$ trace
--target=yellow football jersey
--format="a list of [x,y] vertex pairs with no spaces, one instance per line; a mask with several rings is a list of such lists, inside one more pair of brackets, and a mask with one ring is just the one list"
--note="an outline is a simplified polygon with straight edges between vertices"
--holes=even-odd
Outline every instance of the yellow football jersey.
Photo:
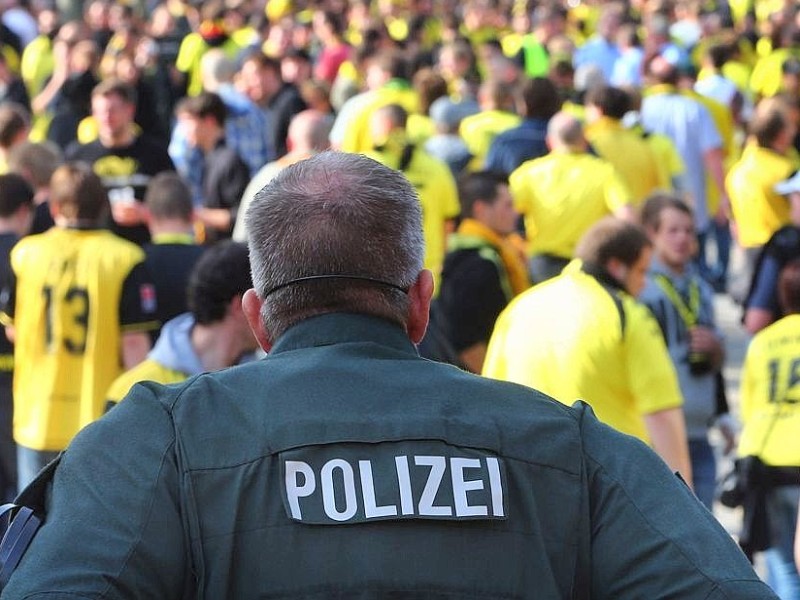
[[758,333],[751,342],[746,355],[742,372],[741,391],[741,416],[743,427],[738,450],[740,456],[759,455],[766,464],[778,466],[800,466],[800,438],[797,433],[800,422],[800,334],[800,315],[793,314],[783,318]]
[[516,298],[501,314],[490,339],[483,371],[485,376],[531,386],[568,405],[580,399],[590,404],[599,419],[618,430],[650,442],[642,416],[682,405],[682,399],[675,371],[658,325],[646,307],[624,292],[606,289],[592,276],[581,271],[577,262],[573,261],[560,276],[533,287]]
[[14,394],[14,437],[19,444],[35,450],[63,450],[80,429],[101,415],[108,387],[122,371],[121,338],[124,330],[145,330],[155,325],[150,319],[155,310],[155,291],[138,265],[145,259],[142,249],[104,230],[81,230],[56,227],[45,233],[22,239],[12,251],[11,264],[17,280],[13,319],[16,332]]

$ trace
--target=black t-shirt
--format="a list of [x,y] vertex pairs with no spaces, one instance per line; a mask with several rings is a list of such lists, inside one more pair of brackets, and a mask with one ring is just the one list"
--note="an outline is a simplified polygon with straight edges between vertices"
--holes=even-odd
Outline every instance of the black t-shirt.
[[51,228],[55,224],[49,209],[49,201],[45,201],[35,206],[34,215],[32,224],[30,234],[36,234],[43,233]]
[[250,172],[248,167],[234,150],[224,145],[222,140],[214,150],[204,156],[203,187],[203,206],[209,208],[223,208],[231,210],[231,225],[227,231],[216,231],[206,228],[206,243],[212,243],[218,240],[230,237],[235,223],[241,198],[250,180]]
[[[16,280],[10,262],[10,252],[19,239],[14,233],[0,233],[0,311],[14,312],[10,306],[13,302]],[[0,387],[10,395],[13,373],[12,359],[14,350],[13,346],[0,327]]]
[[[195,264],[204,251],[204,247],[193,244],[166,243],[162,244],[147,244],[144,248],[146,256],[145,262],[155,287],[157,300],[157,317],[162,326],[167,321],[182,313],[187,311],[187,291],[189,276]],[[154,332],[156,338],[158,332]]]
[[494,327],[495,321],[508,302],[506,295],[501,285],[497,264],[493,261],[482,257],[477,249],[465,249],[448,253],[444,261],[439,295],[437,301],[441,312],[443,330],[455,350],[460,352],[477,343],[488,342]]
[[[107,148],[99,140],[83,145],[72,145],[67,152],[67,158],[71,160],[82,161],[92,164],[95,172],[102,179],[112,201],[117,197],[128,197],[132,194],[137,201],[142,202],[147,185],[153,176],[164,171],[174,171],[174,166],[167,152],[166,143],[143,135],[137,137],[130,145],[122,147]],[[127,227],[111,223],[109,228],[115,233],[138,244],[144,244],[151,238],[145,224]]]

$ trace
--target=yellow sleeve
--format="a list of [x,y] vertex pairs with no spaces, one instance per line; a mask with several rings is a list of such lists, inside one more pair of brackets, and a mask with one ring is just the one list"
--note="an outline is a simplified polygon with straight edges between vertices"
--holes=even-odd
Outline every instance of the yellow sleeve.
[[614,167],[609,163],[607,167],[605,191],[605,201],[606,205],[611,212],[615,212],[633,201],[633,196],[627,185]]
[[629,383],[639,411],[643,415],[649,414],[681,406],[683,402],[676,373],[657,322],[644,306],[630,298],[626,303],[625,310],[628,321],[625,331]]

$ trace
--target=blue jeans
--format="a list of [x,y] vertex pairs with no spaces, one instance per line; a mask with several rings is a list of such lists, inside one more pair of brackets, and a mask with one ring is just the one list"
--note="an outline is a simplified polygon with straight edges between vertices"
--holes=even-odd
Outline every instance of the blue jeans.
[[692,470],[692,476],[694,491],[698,499],[712,512],[713,506],[716,483],[716,459],[712,448],[706,439],[694,439],[688,441],[690,458]]
[[17,465],[18,489],[20,493],[36,476],[42,469],[59,455],[59,451],[42,451],[26,448],[21,446],[17,446]]
[[768,493],[767,506],[769,513],[770,529],[772,545],[764,554],[767,571],[767,582],[782,600],[800,600],[800,577],[794,562],[793,551],[798,504],[800,497],[800,486],[779,486]]

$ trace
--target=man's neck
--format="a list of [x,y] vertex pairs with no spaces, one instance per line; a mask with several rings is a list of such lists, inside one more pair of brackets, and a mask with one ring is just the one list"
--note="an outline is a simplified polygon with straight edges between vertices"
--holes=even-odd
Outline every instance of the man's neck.
[[191,343],[205,371],[214,371],[231,366],[242,355],[244,351],[233,330],[234,325],[227,317],[222,321],[208,325],[195,324],[191,333]]
[[209,139],[205,144],[199,145],[201,150],[204,154],[208,154],[214,150],[224,138],[224,131],[220,130],[217,135]]

